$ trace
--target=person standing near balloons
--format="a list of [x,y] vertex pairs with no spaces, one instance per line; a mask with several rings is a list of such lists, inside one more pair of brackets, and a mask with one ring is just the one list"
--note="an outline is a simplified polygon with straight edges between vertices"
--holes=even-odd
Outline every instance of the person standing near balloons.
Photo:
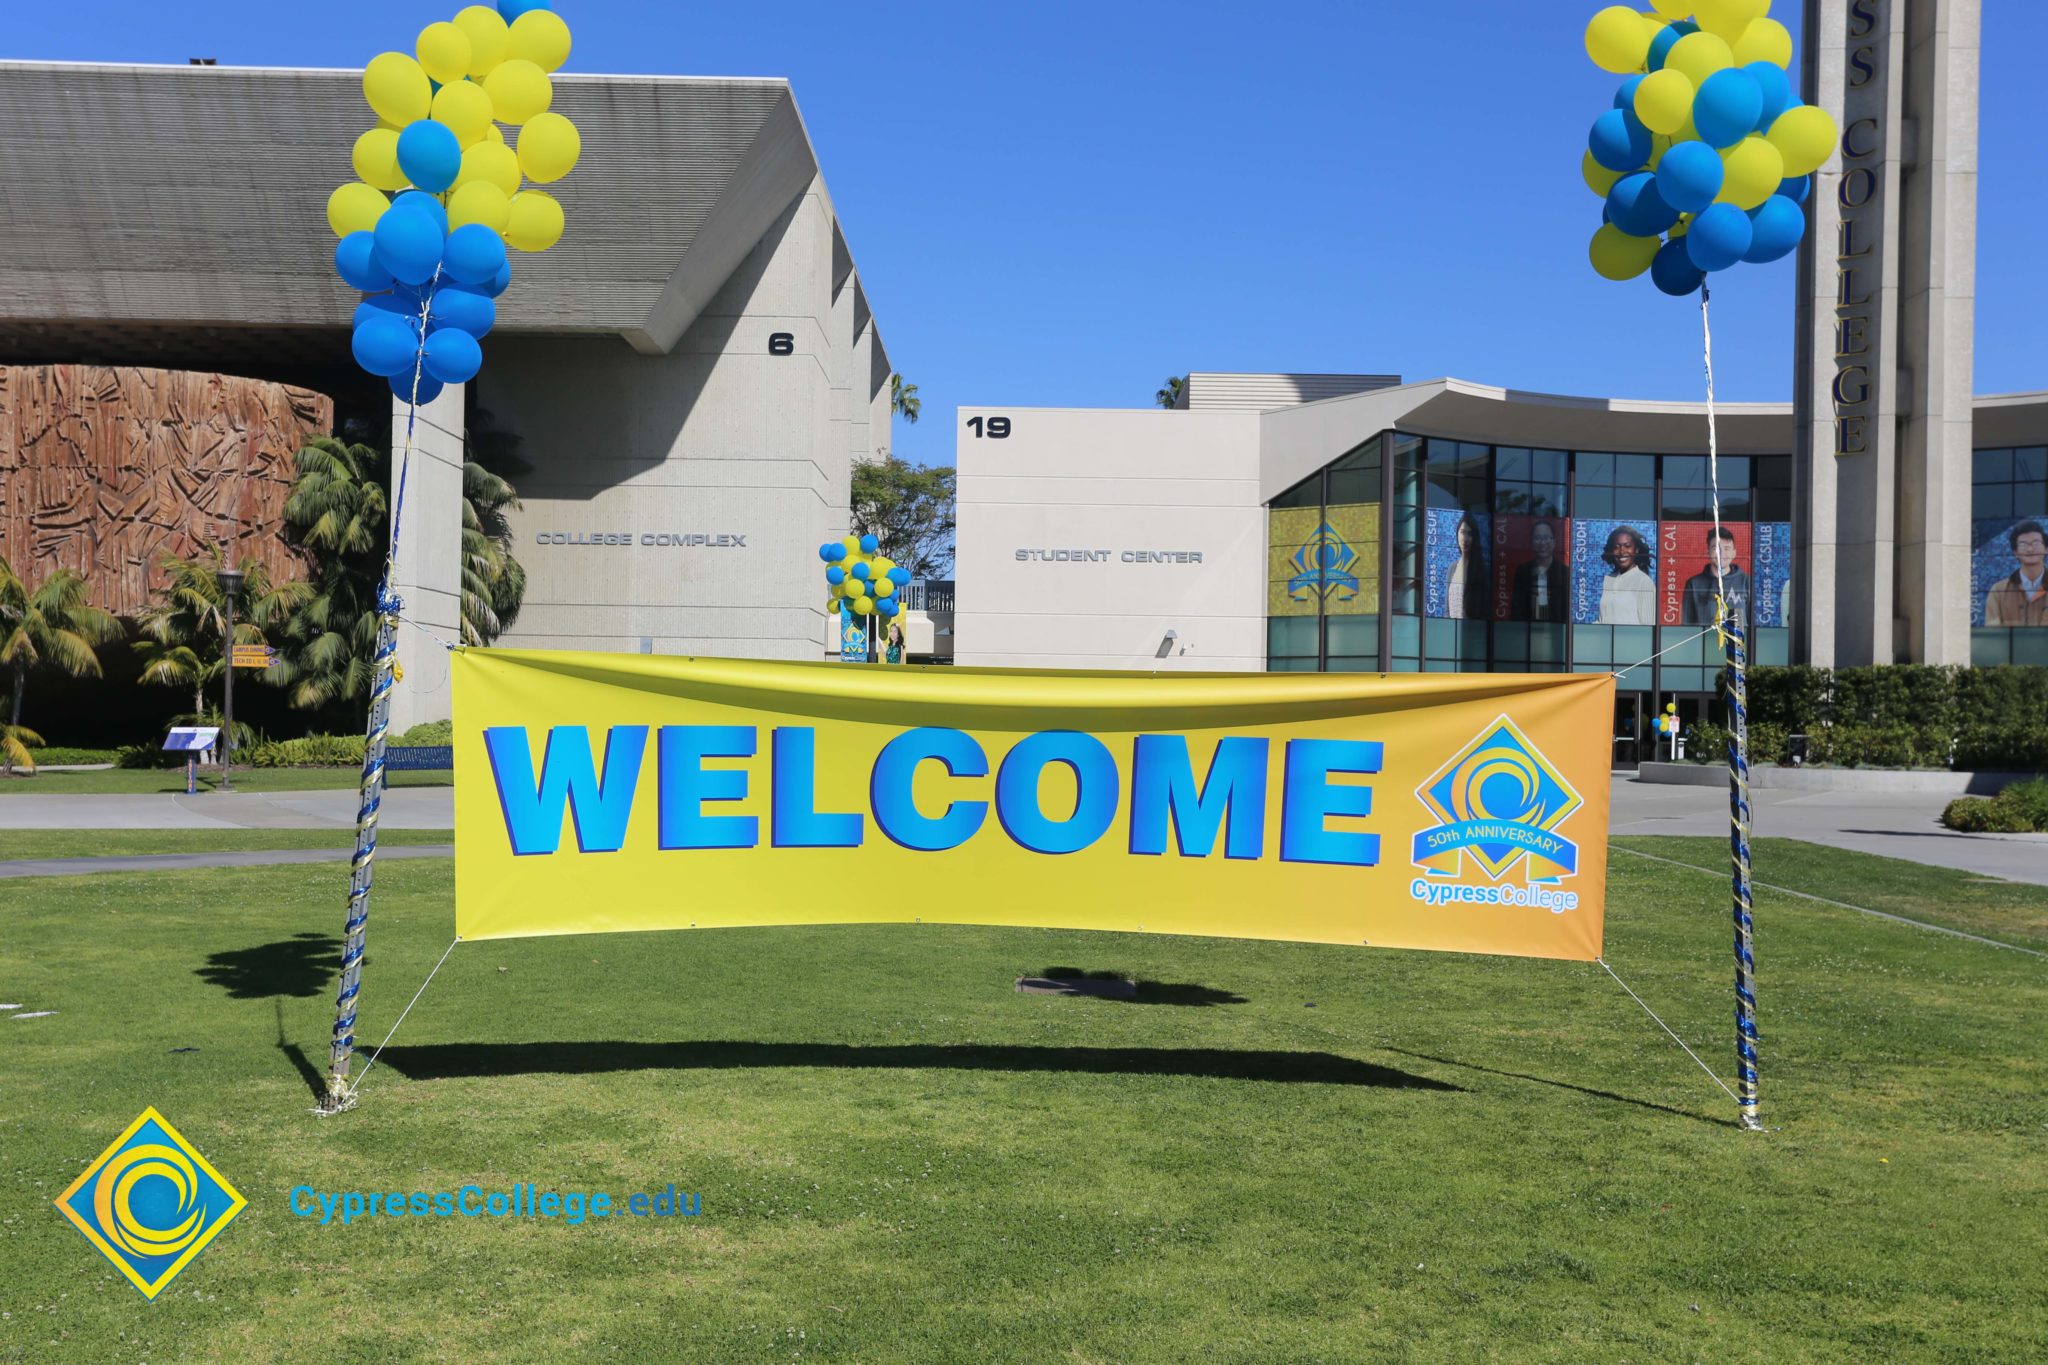
[[884,654],[884,661],[889,664],[901,664],[905,662],[905,641],[903,628],[900,622],[892,622],[888,630]]

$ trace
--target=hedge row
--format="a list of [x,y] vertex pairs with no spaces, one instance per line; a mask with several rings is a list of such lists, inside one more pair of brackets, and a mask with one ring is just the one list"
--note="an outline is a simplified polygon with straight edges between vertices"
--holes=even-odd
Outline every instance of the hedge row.
[[[2048,668],[2024,666],[1981,668],[1926,665],[1883,665],[1836,669],[1802,666],[1752,668],[1749,675],[1750,745],[1753,762],[1787,762],[1792,734],[1807,737],[1807,762],[1849,767],[1948,768],[1969,771],[2027,771],[2048,769]],[[1694,730],[1692,757],[1715,762],[1725,751],[1726,731],[1703,724]]]
[[[235,761],[238,765],[257,768],[325,767],[361,767],[367,742],[363,735],[311,735],[295,739],[271,741],[246,732],[239,724]],[[184,766],[185,754],[164,752],[158,747],[137,745],[114,751],[113,761],[123,768],[171,768]],[[453,742],[452,721],[422,722],[389,742],[409,746],[447,745]]]
[[1941,817],[1943,825],[1965,832],[2019,833],[2048,832],[2048,779],[2036,779],[2008,786],[1994,798],[1963,797],[1948,804]]

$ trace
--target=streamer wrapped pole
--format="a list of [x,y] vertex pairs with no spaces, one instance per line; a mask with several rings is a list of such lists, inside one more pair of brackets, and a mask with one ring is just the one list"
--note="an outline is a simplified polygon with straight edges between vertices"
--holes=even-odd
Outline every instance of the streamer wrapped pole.
[[1730,713],[1728,752],[1729,765],[1731,881],[1734,936],[1737,1043],[1737,1088],[1738,1118],[1742,1128],[1754,1131],[1762,1129],[1758,1114],[1759,1053],[1755,1011],[1750,839],[1751,819],[1747,733],[1745,628],[1741,608],[1731,609],[1725,600],[1721,605],[1728,664],[1727,696]]
[[374,657],[375,675],[366,733],[365,759],[360,783],[356,847],[353,855],[341,971],[332,1036],[327,1091],[318,1111],[324,1114],[339,1113],[354,1104],[349,1085],[354,1043],[354,1032],[377,842],[377,828],[385,777],[385,757],[391,693],[395,684],[396,636],[402,601],[390,593],[387,580],[378,589],[378,633]]

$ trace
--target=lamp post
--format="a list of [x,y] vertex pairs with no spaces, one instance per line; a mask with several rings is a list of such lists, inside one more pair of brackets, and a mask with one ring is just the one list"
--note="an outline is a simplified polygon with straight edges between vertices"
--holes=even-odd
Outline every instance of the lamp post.
[[222,773],[219,791],[232,792],[231,764],[234,739],[233,702],[235,610],[245,577],[243,571],[231,564],[219,571],[218,580],[222,590],[225,612],[224,651],[225,671],[222,740]]

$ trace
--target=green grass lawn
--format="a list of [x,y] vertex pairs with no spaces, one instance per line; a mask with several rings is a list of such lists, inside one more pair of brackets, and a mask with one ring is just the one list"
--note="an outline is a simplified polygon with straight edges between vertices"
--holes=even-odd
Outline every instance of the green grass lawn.
[[[0,1360],[470,1359],[771,1361],[1741,1361],[2016,1360],[2047,1357],[2048,963],[1767,892],[1757,898],[1765,1135],[1740,1133],[1721,1094],[1593,964],[1178,938],[910,925],[568,937],[459,946],[346,1116],[307,1115],[324,1054],[345,882],[330,866],[0,882],[0,999],[57,1015],[0,1024]],[[247,1210],[154,1304],[145,1303],[48,1203],[149,1103],[159,1107],[251,1201]],[[1616,854],[1608,926],[1608,960],[1725,1074],[1731,1050],[1729,916],[1716,879]],[[320,1226],[289,1211],[291,1188],[429,1191],[520,1182],[562,1189],[699,1191],[702,1217],[588,1222],[426,1218]],[[374,1045],[450,940],[452,868],[438,858],[380,869],[360,1033]],[[1955,890],[1947,873],[1843,854],[1818,875],[1840,896],[1874,886],[1937,903]],[[1135,1003],[1017,995],[1012,979],[1056,967],[1129,973],[1145,982]],[[2014,918],[2048,913],[2048,888],[2009,891]],[[1797,886],[1799,852],[1771,851],[1766,879]],[[1717,843],[1661,840],[1659,849],[1713,866]]]
[[[309,848],[353,849],[354,829],[345,829],[181,830],[126,829],[74,831],[0,829],[0,861],[36,859]],[[453,831],[380,829],[379,845],[437,845],[453,843]]]
[[[0,797],[14,795],[183,793],[186,788],[185,770],[105,770],[46,772],[0,780]],[[360,781],[360,769],[348,768],[237,769],[232,778],[237,791],[266,792],[356,788]],[[389,772],[388,786],[452,786],[452,771]],[[202,791],[213,791],[218,785],[218,773],[202,771],[197,782]]]

